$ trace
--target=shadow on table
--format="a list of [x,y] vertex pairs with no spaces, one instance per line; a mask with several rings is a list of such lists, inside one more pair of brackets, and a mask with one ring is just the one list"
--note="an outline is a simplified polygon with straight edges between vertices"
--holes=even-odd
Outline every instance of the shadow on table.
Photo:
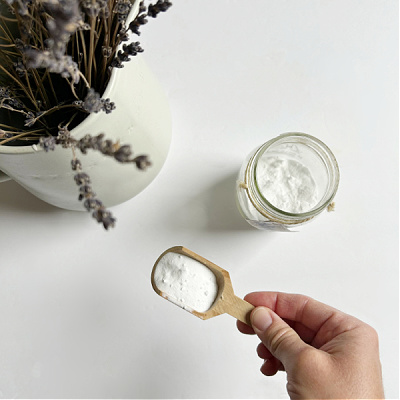
[[12,211],[17,211],[40,212],[46,213],[53,212],[57,210],[57,208],[39,199],[32,194],[14,181],[10,180],[10,181],[0,183],[0,206],[1,210]]
[[174,215],[174,224],[177,224],[179,228],[191,228],[202,229],[212,231],[245,231],[250,230],[254,231],[254,228],[249,225],[241,215],[236,205],[235,188],[237,172],[217,182],[205,191],[188,200],[186,204],[180,206],[178,211]]

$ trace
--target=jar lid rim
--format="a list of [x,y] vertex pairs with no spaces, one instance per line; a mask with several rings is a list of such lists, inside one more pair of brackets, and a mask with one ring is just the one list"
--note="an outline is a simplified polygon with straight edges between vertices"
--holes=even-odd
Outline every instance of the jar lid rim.
[[[257,211],[266,217],[271,218],[270,214],[265,212],[264,205],[273,212],[275,218],[283,219],[288,218],[290,222],[285,220],[284,223],[294,223],[292,219],[296,219],[296,223],[308,220],[322,212],[333,200],[336,194],[339,185],[340,175],[338,164],[336,159],[333,153],[326,144],[319,139],[311,135],[299,132],[288,132],[280,135],[262,144],[250,159],[246,168],[244,177],[248,190],[248,195]],[[282,140],[284,142],[291,137],[296,138],[305,138],[308,142],[310,140],[320,147],[328,157],[335,175],[334,182],[330,195],[320,206],[314,207],[307,211],[302,213],[293,213],[282,210],[278,208],[271,203],[262,195],[256,182],[255,174],[258,161],[264,152],[272,145]]]

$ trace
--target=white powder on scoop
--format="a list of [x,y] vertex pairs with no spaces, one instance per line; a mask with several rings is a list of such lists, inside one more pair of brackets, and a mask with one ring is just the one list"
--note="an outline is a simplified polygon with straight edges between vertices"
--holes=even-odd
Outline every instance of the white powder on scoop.
[[218,286],[215,275],[211,270],[201,263],[187,256],[172,252],[168,252],[158,262],[155,269],[153,279],[156,287],[166,295],[168,300],[185,309],[201,312],[207,311],[213,304],[217,296],[218,290]]
[[316,184],[309,169],[300,162],[275,156],[270,156],[266,157],[261,157],[257,164],[256,177],[260,191],[267,200],[278,209],[291,213],[303,213],[312,209],[318,203],[318,196]]

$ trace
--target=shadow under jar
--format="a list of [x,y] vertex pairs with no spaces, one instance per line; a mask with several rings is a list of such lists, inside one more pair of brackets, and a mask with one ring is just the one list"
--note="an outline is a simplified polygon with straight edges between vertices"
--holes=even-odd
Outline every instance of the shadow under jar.
[[328,147],[318,139],[310,135],[302,133],[285,133],[267,142],[249,154],[246,158],[240,170],[236,186],[236,198],[238,207],[242,215],[250,225],[263,230],[270,230],[289,231],[293,228],[312,220],[331,204],[338,188],[340,174],[338,165],[334,155]]

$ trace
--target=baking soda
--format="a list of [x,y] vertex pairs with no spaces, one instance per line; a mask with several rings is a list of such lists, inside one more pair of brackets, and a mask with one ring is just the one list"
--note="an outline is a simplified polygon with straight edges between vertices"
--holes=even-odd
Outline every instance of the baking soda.
[[256,178],[261,194],[275,207],[283,211],[291,213],[303,213],[312,209],[318,203],[318,196],[316,184],[309,169],[301,163],[297,161],[276,156],[266,156],[260,158],[257,165],[256,174]]
[[201,312],[207,311],[213,304],[217,296],[218,290],[218,286],[215,275],[211,270],[201,263],[187,256],[171,252],[167,252],[159,261],[155,269],[153,278],[156,287],[166,295],[168,300],[185,309]]

